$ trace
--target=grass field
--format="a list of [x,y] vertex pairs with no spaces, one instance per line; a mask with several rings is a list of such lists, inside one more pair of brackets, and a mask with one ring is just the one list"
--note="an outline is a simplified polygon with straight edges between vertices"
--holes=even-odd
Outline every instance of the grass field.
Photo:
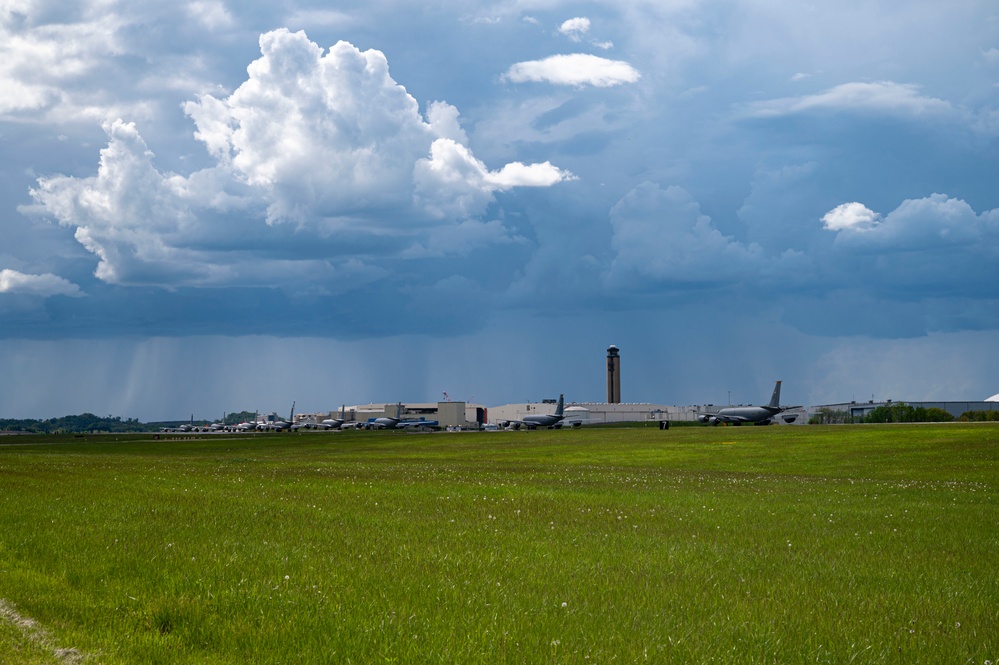
[[389,432],[283,434],[152,441],[152,437],[18,438],[0,441],[0,663],[365,663],[369,662],[520,663],[693,662],[700,663],[986,663],[999,657],[999,425],[952,425],[619,429],[415,435]]

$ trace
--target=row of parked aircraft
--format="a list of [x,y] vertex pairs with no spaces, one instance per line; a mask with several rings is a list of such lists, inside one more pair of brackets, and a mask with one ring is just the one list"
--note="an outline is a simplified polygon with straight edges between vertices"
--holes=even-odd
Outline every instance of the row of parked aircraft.
[[[388,417],[375,418],[363,423],[347,423],[343,417],[325,419],[320,422],[294,422],[294,401],[289,419],[265,422],[248,421],[234,425],[216,423],[203,427],[196,426],[187,424],[172,428],[162,428],[166,432],[204,432],[227,431],[233,432],[266,431],[334,430],[346,428],[371,429],[403,429],[426,430],[439,428],[439,420],[407,419]],[[766,406],[727,407],[711,413],[698,413],[697,418],[699,422],[716,426],[723,423],[737,425],[747,424],[771,425],[775,416],[787,409],[779,405],[782,381],[777,380],[770,401]],[[504,429],[536,429],[540,427],[551,429],[582,426],[582,422],[578,420],[567,420],[564,411],[564,395],[560,395],[554,414],[530,414],[519,420],[503,420],[497,424]]]
[[[439,421],[422,418],[416,419],[407,419],[388,417],[380,417],[364,422],[346,422],[343,417],[326,419],[318,423],[306,421],[300,422],[291,426],[291,430],[311,429],[330,430],[350,428],[363,429],[433,429],[439,427]],[[340,416],[344,416],[343,409]]]
[[[711,413],[699,413],[696,418],[699,422],[716,426],[723,423],[739,426],[743,424],[771,425],[774,417],[787,409],[780,406],[781,381],[777,380],[770,401],[766,406],[753,406],[727,407]],[[499,422],[501,427],[509,429],[546,427],[550,429],[556,429],[564,427],[579,427],[582,423],[578,421],[568,421],[564,415],[564,396],[560,395],[555,414],[539,414],[525,416],[523,420],[508,420]]]
[[[780,406],[780,394],[782,381],[777,380],[770,401],[766,406],[753,406],[727,407],[711,413],[699,413],[696,418],[699,422],[716,426],[723,423],[739,426],[743,424],[771,425],[774,417],[787,409]],[[501,427],[509,429],[546,427],[550,429],[556,429],[564,427],[579,427],[582,423],[578,421],[568,421],[564,415],[564,396],[560,395],[555,414],[539,414],[525,416],[523,420],[508,420],[499,422]],[[792,418],[787,422],[793,422]]]
[[293,403],[290,415],[288,420],[263,421],[246,421],[234,425],[216,422],[205,426],[193,425],[193,414],[191,424],[161,428],[162,432],[178,433],[199,432],[229,432],[274,431],[330,430],[350,428],[365,429],[433,429],[439,427],[439,421],[424,418],[412,419],[381,417],[362,423],[347,422],[343,417],[325,419],[319,422],[308,421],[294,422],[295,403]]
[[[298,424],[294,424],[295,401],[293,403],[289,420],[262,421],[246,421],[233,425],[218,422],[203,426],[193,425],[193,413],[190,424],[185,424],[174,427],[167,427],[161,428],[161,432],[176,433],[201,432],[236,432],[259,431],[283,431],[297,429]],[[325,428],[330,430],[332,427]]]

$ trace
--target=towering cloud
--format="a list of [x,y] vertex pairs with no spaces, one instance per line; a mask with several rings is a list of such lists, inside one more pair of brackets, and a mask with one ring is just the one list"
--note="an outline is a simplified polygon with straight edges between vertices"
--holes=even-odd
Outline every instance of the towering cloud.
[[[440,225],[463,229],[456,237],[502,239],[506,233],[481,219],[495,192],[523,186],[545,187],[573,177],[547,162],[527,165],[515,161],[493,172],[471,154],[455,108],[439,101],[428,106],[425,120],[416,101],[390,76],[386,57],[376,50],[361,51],[343,40],[326,52],[301,33],[281,29],[260,36],[261,57],[248,65],[248,78],[227,98],[205,95],[183,106],[216,165],[187,176],[159,171],[136,125],[119,119],[104,126],[109,138],[96,176],[84,178],[57,176],[40,178],[32,195],[43,210],[64,225],[76,228],[76,239],[101,260],[95,275],[109,283],[173,286],[313,282],[356,280],[359,285],[379,274],[379,262],[408,255],[413,248],[424,247]],[[469,232],[473,225],[483,225],[482,232]],[[452,242],[451,251],[464,251]]]

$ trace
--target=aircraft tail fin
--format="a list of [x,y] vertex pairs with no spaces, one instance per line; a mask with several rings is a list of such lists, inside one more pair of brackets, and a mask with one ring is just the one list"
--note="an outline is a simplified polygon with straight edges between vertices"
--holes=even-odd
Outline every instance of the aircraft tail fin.
[[767,406],[772,409],[780,409],[780,395],[781,385],[782,381],[778,380],[775,385],[773,393],[769,403]]
[[561,417],[564,415],[564,394],[560,394],[560,396],[555,413],[556,416]]

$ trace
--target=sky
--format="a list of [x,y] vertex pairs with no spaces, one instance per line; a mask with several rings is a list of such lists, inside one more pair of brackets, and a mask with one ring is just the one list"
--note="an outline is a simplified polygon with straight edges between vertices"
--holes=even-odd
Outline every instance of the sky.
[[999,13],[995,0],[852,0],[815,4],[789,0],[731,0],[346,2],[183,0],[167,4],[112,0],[0,0],[0,418],[46,418],[85,412],[151,420],[212,418],[240,410],[323,412],[345,404],[462,400],[491,405],[556,398],[580,402],[605,400],[605,349],[621,347],[622,401],[664,404],[761,403],[781,378],[784,404],[809,406],[856,400],[983,400],[999,391]]

